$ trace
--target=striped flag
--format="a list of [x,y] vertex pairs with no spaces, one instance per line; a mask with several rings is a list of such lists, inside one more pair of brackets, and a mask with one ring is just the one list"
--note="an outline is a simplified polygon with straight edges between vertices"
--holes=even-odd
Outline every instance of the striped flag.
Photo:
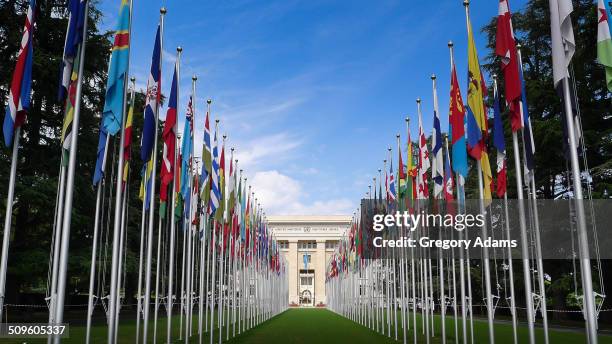
[[210,197],[210,183],[207,182],[211,179],[212,161],[211,137],[210,132],[210,123],[209,116],[211,111],[207,110],[205,121],[202,155],[203,162],[200,182],[202,191],[201,197],[203,201],[203,204],[208,205]]
[[474,40],[471,24],[468,18],[468,112],[467,120],[468,136],[468,151],[473,158],[479,161],[482,171],[484,184],[483,189],[485,204],[489,205],[491,198],[492,175],[489,160],[484,141],[484,136],[487,130],[487,119],[485,114],[484,101],[484,81],[481,73],[476,46]]
[[389,179],[388,194],[388,199],[391,205],[393,205],[397,198],[397,194],[396,191],[394,174],[393,167],[393,159],[390,159]]
[[31,93],[31,84],[32,78],[31,74],[32,68],[33,49],[32,45],[33,39],[33,30],[35,18],[34,14],[36,5],[35,0],[31,0],[29,4],[19,51],[17,56],[17,60],[10,85],[8,103],[6,109],[3,125],[4,142],[7,147],[11,146],[13,142],[13,137],[16,129],[22,125],[25,121],[27,112],[29,110]]
[[154,147],[153,147],[155,135],[156,119],[156,115],[160,101],[161,92],[161,39],[160,30],[161,28],[158,24],[154,46],[151,65],[151,70],[147,84],[146,102],[145,105],[143,129],[141,147],[141,158],[144,162],[148,162],[150,160]]
[[[74,116],[74,112],[76,104],[76,92],[78,81],[78,72],[80,61],[80,57],[78,54],[74,61],[73,68],[68,91],[68,96],[65,101],[65,111],[62,128],[61,139],[61,144],[65,155],[67,155],[70,148],[72,137],[72,123]],[[104,155],[106,140],[106,132],[101,129],[98,150],[98,155]],[[64,164],[68,164],[68,159],[63,159]]]
[[118,22],[113,44],[109,69],[103,113],[102,118],[103,125],[109,134],[114,135],[121,129],[121,122],[123,113],[124,91],[124,85],[127,80],[129,56],[130,38],[130,5],[128,0],[122,0],[119,11]]
[[126,122],[124,134],[124,163],[123,180],[124,186],[127,182],[129,171],[129,163],[131,159],[131,146],[133,134],[133,125],[134,99],[133,95],[129,107]]
[[72,83],[72,76],[76,60],[79,53],[79,47],[83,39],[83,26],[84,28],[86,1],[84,0],[69,0],[67,9],[69,15],[63,55],[59,90],[58,95],[58,99],[60,102],[65,100],[69,93],[70,84]]
[[451,165],[449,151],[447,148],[445,158],[444,164],[445,162],[444,189],[444,197],[446,201],[450,201],[454,199],[453,194],[454,180],[453,175],[451,169]]
[[225,183],[225,142],[223,142],[219,159],[219,165],[218,176],[219,182],[218,186],[219,194],[219,204],[217,210],[215,214],[215,218],[219,221],[225,223],[226,218],[225,215],[225,202],[226,198]]
[[178,66],[178,61],[177,59],[175,66],[167,112],[162,134],[163,142],[163,148],[161,170],[161,176],[160,198],[161,202],[166,203],[168,196],[168,186],[172,182],[174,175],[175,158],[176,138],[177,112],[178,92],[177,88]]

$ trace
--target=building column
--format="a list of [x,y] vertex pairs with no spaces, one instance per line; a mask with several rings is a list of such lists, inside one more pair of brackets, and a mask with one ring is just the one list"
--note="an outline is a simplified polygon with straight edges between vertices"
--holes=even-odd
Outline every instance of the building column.
[[287,255],[288,270],[289,290],[289,304],[294,303],[299,306],[298,283],[298,272],[299,268],[298,264],[298,257],[297,240],[293,240],[289,240],[289,249]]
[[314,305],[316,306],[320,303],[326,304],[325,285],[325,240],[317,240],[316,246],[316,254],[315,252],[316,260],[314,284],[314,289],[315,293],[314,298]]

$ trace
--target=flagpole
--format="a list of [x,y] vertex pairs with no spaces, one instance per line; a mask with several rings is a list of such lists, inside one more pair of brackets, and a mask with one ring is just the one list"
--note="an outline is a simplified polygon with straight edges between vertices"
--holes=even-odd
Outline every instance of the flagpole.
[[583,194],[581,182],[580,168],[577,151],[578,143],[575,135],[575,131],[569,81],[569,76],[562,78],[563,96],[567,130],[569,139],[569,146],[573,185],[574,197],[576,205],[578,232],[578,240],[583,291],[584,295],[584,313],[586,320],[586,328],[589,343],[594,344],[598,344],[596,311],[594,303],[595,299],[593,290],[591,264],[590,260],[588,236],[586,225],[586,220],[584,210]]
[[[513,262],[512,255],[512,251],[511,247],[507,247],[508,261],[508,265],[510,285],[510,309],[512,318],[513,332],[513,338],[514,344],[518,343],[517,323],[517,318],[515,300],[514,281]],[[508,207],[508,201],[507,192],[504,192],[504,205],[505,225],[505,229],[507,240],[511,240],[509,220]],[[493,75],[494,86],[494,90],[497,94],[497,75]],[[519,171],[517,168],[517,174]]]
[[12,214],[14,194],[15,187],[16,171],[18,156],[18,151],[21,131],[21,127],[17,127],[15,131],[14,138],[10,172],[8,192],[4,226],[2,250],[2,260],[0,264],[0,323],[2,323],[4,312],[4,306],[6,279],[9,244],[11,229]]
[[[89,4],[86,2],[84,12],[83,35],[83,40],[80,47],[79,67],[78,72],[74,112],[72,126],[72,131],[73,135],[70,144],[69,161],[68,163],[66,196],[63,210],[64,212],[62,228],[62,240],[61,245],[58,286],[55,323],[59,324],[63,322],[63,317],[65,297],[70,233],[75,173],[76,161],[76,155],[81,104],[83,73],[85,62],[85,57]],[[56,344],[61,341],[60,337],[56,336],[54,340]],[[6,267],[0,275],[5,279]],[[1,288],[4,288],[4,281],[0,281]],[[10,232],[10,228],[5,228],[5,233]],[[14,184],[10,184],[9,188],[14,188]],[[16,153],[12,156],[16,160]],[[10,221],[5,221],[5,225],[7,222],[10,226]],[[7,262],[4,258],[2,262]]]
[[[150,193],[148,194],[150,203],[149,208],[147,247],[146,272],[145,284],[144,317],[143,323],[144,327],[143,331],[143,343],[147,343],[148,333],[148,328],[150,301],[151,283],[152,248],[153,244],[153,231],[155,216],[155,192],[156,178],[158,130],[159,105],[156,101],[154,116],[155,116],[154,123],[155,128],[154,133],[152,160],[153,166],[150,179]],[[160,10],[160,51],[163,51],[163,41],[164,17],[167,12],[166,8],[162,7]],[[162,57],[160,55],[160,65],[159,69],[161,70],[161,61]],[[157,92],[161,92],[161,90],[157,90]]]
[[[528,174],[530,181],[530,185],[532,190],[533,200],[533,206],[535,226],[535,235],[536,263],[538,274],[538,280],[540,296],[542,301],[540,302],[541,312],[543,323],[545,344],[549,344],[548,326],[548,322],[545,287],[544,280],[544,270],[542,256],[540,235],[539,220],[537,205],[537,200],[535,180],[534,176],[535,174],[535,169]],[[522,60],[521,45],[517,43],[517,51],[519,67],[522,71]],[[524,132],[522,132],[523,138],[523,151],[526,155],[526,147],[524,143]],[[520,167],[516,166],[518,174],[520,171]],[[527,157],[524,155],[524,161],[527,162]]]
[[[144,248],[146,213],[146,191],[143,199],[141,211],[141,221],[140,242],[139,259],[138,282],[137,301],[137,305],[136,338],[136,343],[139,344],[140,330],[140,323],[141,317],[143,296],[142,293],[142,277]],[[146,163],[145,165],[145,173],[143,177],[145,188],[146,189]]]
[[[175,139],[176,147],[174,150],[174,164],[173,162],[174,170],[171,172],[174,174],[172,184],[172,194],[170,210],[170,249],[169,254],[168,287],[167,299],[168,304],[167,309],[167,329],[166,340],[168,344],[171,344],[172,332],[172,323],[173,293],[174,257],[175,236],[176,224],[174,213],[174,208],[176,201],[176,171],[178,160],[178,139]],[[180,81],[180,59],[182,51],[182,47],[178,46],[177,49],[177,80]],[[177,100],[177,110],[179,107],[179,93],[180,87],[177,86],[176,90]],[[176,130],[176,122],[175,124],[175,132]]]

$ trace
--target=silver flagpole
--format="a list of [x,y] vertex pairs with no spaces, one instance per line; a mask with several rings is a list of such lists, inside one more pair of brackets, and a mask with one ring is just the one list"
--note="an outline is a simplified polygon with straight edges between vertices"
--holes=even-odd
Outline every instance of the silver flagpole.
[[[438,263],[439,281],[438,281],[440,297],[441,332],[442,343],[446,343],[446,320],[445,316],[446,310],[445,300],[444,279],[444,262],[443,251],[441,248],[439,251]],[[434,73],[431,77],[432,81],[432,86],[434,97],[435,106],[437,111],[437,97],[436,80],[436,76]],[[438,196],[438,203],[440,206],[442,197],[445,192],[441,191]],[[444,172],[442,172],[443,184],[442,188],[445,189],[444,180]],[[432,332],[433,330],[433,306],[432,308]],[[440,146],[441,154],[444,154],[442,146]],[[432,303],[433,301],[433,283],[432,285]],[[444,163],[442,163],[442,170],[444,167]],[[438,207],[438,211],[440,211],[440,207]],[[436,169],[437,167],[437,162],[436,163]],[[448,145],[446,148],[448,149]]]
[[[460,289],[461,302],[462,322],[462,342],[465,344],[467,343],[467,339],[466,298],[465,273],[464,252],[461,248],[459,251]],[[455,173],[456,184],[457,194],[457,198],[459,207],[458,211],[461,212],[461,204],[464,200],[463,185],[463,179],[459,173]],[[454,68],[454,54],[453,47],[454,45],[452,41],[448,42],[450,57],[451,74]],[[459,233],[460,237],[462,237],[462,233]]]
[[[194,245],[192,225],[192,217],[194,206],[197,210],[197,204],[190,195],[190,207],[186,221],[187,254],[186,281],[187,286],[185,318],[187,322],[185,328],[185,342],[188,342],[192,332],[192,328],[193,282],[193,275],[194,259],[193,255],[194,249]],[[196,89],[197,75],[192,75],[192,123],[196,123]],[[193,191],[194,175],[192,169],[192,164],[189,164],[189,191],[191,196]],[[197,161],[194,157],[193,159],[196,163],[196,174],[197,172]]]
[[[139,259],[138,285],[137,298],[137,311],[136,334],[136,343],[139,343],[140,331],[140,323],[141,317],[143,296],[142,293],[142,280],[144,248],[145,231],[146,213],[146,198],[142,201],[141,220],[140,244]],[[146,185],[146,172],[145,175],[145,183]]]
[[[222,331],[224,318],[223,316],[224,300],[223,302],[224,292],[223,287],[225,267],[225,237],[224,230],[225,232],[224,214],[221,214],[220,239],[221,245],[220,250],[219,277],[218,281],[219,289],[218,321],[218,326],[219,332],[218,343],[222,343],[222,337],[223,333]],[[225,211],[225,170],[222,171],[221,181],[223,181],[223,185],[219,184],[221,198],[219,201],[219,207],[223,206],[223,211]],[[224,151],[227,135],[224,134],[222,138],[222,153]],[[224,161],[219,164],[218,166],[225,165]]]
[[[210,333],[210,344],[214,343],[213,342],[214,332],[214,317],[215,295],[215,287],[216,253],[216,222],[213,217],[211,220],[212,226],[211,228],[212,232],[212,243],[211,241],[212,249],[212,259],[211,263],[212,267],[211,278],[211,282],[210,286],[211,291],[210,314],[211,312]],[[215,137],[218,130],[218,125],[219,121],[218,118],[215,122]],[[211,192],[212,190],[212,182],[211,184]]]
[[[90,340],[91,324],[91,319],[93,311],[93,305],[95,280],[97,244],[99,228],[100,205],[101,197],[102,184],[102,180],[98,181],[97,190],[95,216],[92,250],[92,254],[90,270],[89,292],[88,297],[88,309],[87,313],[86,336],[85,340],[86,344],[89,344]],[[108,141],[108,137],[106,141],[105,155],[106,155],[109,139]]]
[[[85,56],[87,33],[89,3],[85,4],[83,31],[83,41],[80,48],[79,68],[78,72],[76,94],[76,102],[73,115],[72,130],[73,135],[71,140],[66,183],[66,195],[63,210],[62,239],[58,275],[58,287],[55,322],[59,324],[63,322],[63,316],[65,297],[68,262],[68,255],[71,223],[74,182],[79,124],[81,105],[83,73],[85,62]],[[0,274],[1,279],[0,284],[0,288],[4,288],[5,284],[6,264],[6,259],[2,259],[4,269]],[[14,188],[15,169],[16,165],[12,164],[12,175],[13,183],[9,185],[9,189]],[[10,220],[5,220],[5,226],[7,223],[9,228],[5,227],[5,234],[10,231]],[[17,143],[20,132],[18,131],[16,135],[15,147],[17,147]],[[7,252],[4,252],[3,246],[3,256],[8,253],[8,240],[4,240],[7,246]],[[53,339],[57,344],[61,341],[60,337],[58,336]],[[0,300],[4,298],[4,290],[1,291]],[[10,218],[11,213],[7,213],[7,218]],[[13,159],[16,159],[17,155],[13,154]],[[13,193],[9,191],[11,198]],[[12,203],[6,206],[12,207]]]
[[[167,327],[166,342],[170,344],[172,336],[172,312],[174,300],[173,297],[173,286],[175,265],[174,258],[174,254],[176,223],[174,213],[174,209],[176,201],[176,172],[178,161],[178,138],[177,136],[176,145],[174,152],[174,165],[172,185],[172,195],[170,209],[170,242],[168,280],[168,291],[167,295],[168,299],[167,314]],[[182,51],[182,47],[178,46],[177,49],[177,81],[180,81],[180,59]],[[177,98],[177,110],[179,107],[179,98],[180,87],[177,86],[176,92]],[[175,124],[175,133],[176,131],[176,122]]]
[[[541,248],[539,221],[537,205],[537,200],[535,180],[535,170],[529,173],[530,183],[532,189],[533,205],[535,228],[534,230],[535,234],[536,264],[538,272],[538,281],[541,300],[540,304],[543,323],[544,337],[545,343],[549,344],[548,323],[544,278],[544,271]],[[522,60],[521,45],[517,44],[517,51],[519,67],[522,71]],[[523,152],[526,154],[525,150],[525,146],[523,143]],[[519,173],[520,169],[517,165],[517,173]],[[524,156],[524,161],[526,162],[526,156]],[[523,142],[526,139],[523,137]],[[524,135],[523,131],[522,135]]]
[[[126,226],[127,198],[128,196],[126,192],[123,198],[122,205],[121,225],[121,229],[119,247],[117,281],[117,299],[116,304],[115,315],[114,342],[117,343],[119,320],[119,315],[121,307],[121,296],[120,294],[122,282],[122,272],[124,260],[124,251],[127,238],[125,233],[126,231]],[[122,170],[120,173],[123,174]]]
[[575,134],[575,130],[569,82],[569,77],[565,76],[562,81],[564,97],[565,118],[569,140],[569,147],[571,162],[574,197],[576,205],[580,261],[582,284],[584,295],[584,312],[586,320],[586,328],[589,343],[594,344],[598,344],[597,329],[597,323],[595,305],[594,306],[595,298],[593,290],[591,265],[589,253],[589,248],[588,235],[586,227],[586,220],[584,211],[583,194],[581,182],[580,168],[577,151],[578,143]]
[[[487,246],[483,246],[483,263],[485,291],[487,315],[489,343],[494,344],[495,340],[494,327],[494,313],[492,296],[490,270],[489,252]],[[480,214],[486,214],[486,207],[489,206],[484,204],[484,194],[483,173],[481,165],[481,161],[476,162],[477,167],[479,191],[479,198]],[[469,22],[469,0],[464,0],[463,5],[464,3],[466,18],[467,30],[470,31]],[[485,222],[481,229],[481,234],[483,239],[487,239],[487,226]],[[474,302],[470,296],[470,303]],[[472,339],[474,336],[473,329],[472,331]],[[472,312],[470,310],[470,316],[472,316]]]
[[157,343],[157,324],[159,304],[159,284],[161,276],[160,275],[160,266],[162,265],[160,261],[162,240],[162,216],[161,211],[158,215],[158,223],[157,248],[156,261],[155,284],[155,297],[154,301],[153,330],[153,343]]
[[[159,104],[156,104],[155,109],[155,129],[152,162],[153,166],[151,174],[151,183],[149,195],[150,199],[148,224],[148,228],[146,270],[144,303],[143,338],[143,343],[147,343],[148,333],[149,310],[150,306],[151,280],[152,251],[153,241],[153,230],[155,215],[155,189],[156,181],[158,132]],[[163,41],[164,17],[167,11],[164,6],[160,10],[160,51],[163,51]],[[161,68],[161,61],[162,57],[160,55],[160,70]],[[157,92],[161,92],[161,90],[157,90]]]
[[[513,334],[513,340],[514,344],[518,344],[517,321],[516,308],[515,303],[514,280],[512,250],[509,246],[507,249],[508,259],[508,266],[510,285],[510,297],[507,296],[505,297],[510,299],[510,310],[512,318]],[[505,227],[506,236],[507,240],[511,240],[509,223],[508,204],[507,191],[504,194],[504,205]],[[497,83],[497,75],[493,74],[494,88],[494,92],[497,93],[498,92]],[[520,57],[520,51],[519,54]]]
[[[17,163],[18,157],[18,150],[21,131],[21,127],[17,127],[14,134],[13,150],[12,154],[7,201],[4,226],[2,250],[2,259],[0,265],[0,323],[2,322],[4,311],[4,304],[6,280],[7,265],[9,245],[11,229],[12,213],[14,195]],[[51,301],[53,304],[53,295]]]

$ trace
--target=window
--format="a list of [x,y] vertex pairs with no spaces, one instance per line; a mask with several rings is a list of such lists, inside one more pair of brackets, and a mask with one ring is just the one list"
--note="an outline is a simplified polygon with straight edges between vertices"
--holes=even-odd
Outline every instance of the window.
[[338,243],[338,241],[326,241],[325,244],[325,248],[328,249],[335,249],[337,247]]
[[316,249],[316,241],[299,241],[298,244],[298,249]]
[[311,286],[313,281],[313,277],[301,277],[300,280],[301,285],[307,286]]
[[278,245],[280,249],[288,249],[289,247],[289,242],[285,240],[283,240],[278,242]]

